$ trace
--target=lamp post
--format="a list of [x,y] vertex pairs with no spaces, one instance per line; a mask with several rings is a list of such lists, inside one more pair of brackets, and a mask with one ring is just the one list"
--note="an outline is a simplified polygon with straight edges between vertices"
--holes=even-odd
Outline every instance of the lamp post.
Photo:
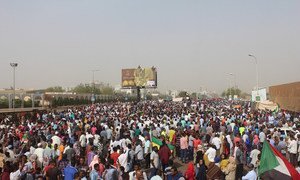
[[258,69],[258,62],[256,56],[255,56],[251,54],[247,55],[251,57],[254,59],[256,67],[256,95],[259,96],[258,92],[259,88],[259,84]]
[[92,70],[92,76],[93,74],[92,79],[92,85],[93,83],[92,92],[92,97],[91,100],[93,104],[95,100],[95,76],[94,78],[95,72],[101,71],[99,70]]
[[12,104],[13,108],[13,112],[15,112],[15,70],[18,65],[18,63],[10,63],[10,66],[13,67],[13,100],[12,98],[13,102]]

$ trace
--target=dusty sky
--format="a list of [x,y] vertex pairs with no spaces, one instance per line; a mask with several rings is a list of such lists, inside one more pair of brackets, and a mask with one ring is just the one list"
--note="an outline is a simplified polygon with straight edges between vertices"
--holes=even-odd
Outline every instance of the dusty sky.
[[91,69],[100,69],[95,75],[94,79],[115,85],[120,84],[122,68],[155,66],[158,70],[159,90],[180,89],[195,91],[202,87],[213,91],[220,92],[229,86],[229,80],[234,78],[228,74],[233,72],[236,76],[236,85],[248,93],[256,85],[255,72],[255,63],[247,54],[252,53],[257,57],[259,66],[259,84],[263,87],[300,80],[300,0],[281,0],[223,1],[211,0],[207,1],[193,0],[186,1],[166,0],[153,0],[149,1],[133,0],[43,0],[28,0],[24,1],[10,0],[0,0],[0,88],[9,88],[12,84],[12,69],[8,63],[13,62],[18,62],[16,77],[17,88],[43,88],[56,85],[71,87],[82,82],[91,82],[92,76]]

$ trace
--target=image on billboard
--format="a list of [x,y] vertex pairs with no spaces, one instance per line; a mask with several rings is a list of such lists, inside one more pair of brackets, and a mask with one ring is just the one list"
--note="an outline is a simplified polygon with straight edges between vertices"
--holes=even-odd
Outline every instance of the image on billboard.
[[122,69],[122,87],[125,88],[145,87],[148,88],[156,88],[157,86],[157,73],[156,68],[152,67],[153,68],[143,68],[139,67],[135,69]]

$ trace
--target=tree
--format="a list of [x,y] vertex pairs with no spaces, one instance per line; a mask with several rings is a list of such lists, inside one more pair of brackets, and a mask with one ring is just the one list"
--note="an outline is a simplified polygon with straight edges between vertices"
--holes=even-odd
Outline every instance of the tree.
[[27,107],[31,107],[32,105],[32,100],[30,99],[26,100],[28,101],[24,101],[24,107],[26,108]]
[[95,88],[87,84],[83,85],[85,84],[80,84],[76,86],[72,91],[77,93],[80,94],[89,94],[93,93],[96,94],[100,94],[100,90],[99,88]]
[[233,98],[234,95],[238,95],[236,96],[240,97],[242,92],[241,91],[240,89],[236,88],[232,88],[234,87],[230,88],[229,88],[223,91],[221,95],[223,97],[229,97],[231,94]]
[[151,94],[145,94],[144,99],[145,100],[152,100],[153,98]]
[[47,92],[65,92],[65,90],[60,86],[55,86],[53,87],[49,87],[44,90]]
[[198,97],[196,92],[193,92],[190,96],[191,99],[197,99]]
[[178,95],[180,97],[186,97],[187,96],[187,92],[185,91],[180,91]]
[[114,89],[110,86],[106,86],[102,87],[100,91],[102,93],[100,94],[109,95],[113,95],[114,93]]
[[3,108],[8,108],[9,107],[9,103],[7,98],[3,99],[1,97],[0,102],[0,109]]
[[250,101],[251,97],[251,94],[249,94],[244,92],[240,94],[242,95],[240,97],[244,99],[249,99]]

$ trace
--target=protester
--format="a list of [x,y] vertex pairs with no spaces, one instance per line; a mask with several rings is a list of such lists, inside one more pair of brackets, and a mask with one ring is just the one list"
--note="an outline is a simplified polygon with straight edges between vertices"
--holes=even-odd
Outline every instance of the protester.
[[199,162],[196,167],[197,172],[196,173],[196,179],[199,180],[206,180],[206,174],[207,168],[203,159],[200,159]]
[[221,171],[223,171],[225,175],[225,179],[227,180],[231,180],[235,178],[236,174],[236,162],[234,158],[233,157],[229,157],[229,164]]
[[188,180],[194,180],[195,178],[195,168],[193,164],[194,163],[189,163],[187,169],[185,173],[185,179]]
[[142,142],[139,140],[136,141],[135,155],[136,159],[135,157],[135,162],[141,165],[144,159],[144,151],[142,147]]
[[254,170],[254,165],[252,164],[250,164],[248,165],[249,171],[246,175],[242,177],[242,180],[256,180],[257,179],[257,175],[255,171]]
[[75,174],[79,172],[78,171],[75,167],[75,161],[71,161],[71,164],[67,165],[63,170],[64,179],[67,180],[71,180],[75,179]]
[[167,145],[166,144],[164,140],[162,143],[162,146],[160,148],[159,152],[158,152],[162,168],[163,171],[165,171],[165,168],[168,166],[170,157],[171,156],[171,152]]
[[171,170],[172,173],[167,176],[167,180],[184,180],[185,179],[183,175],[179,172],[178,172],[177,168],[173,166]]
[[94,165],[93,163],[93,168],[91,172],[90,173],[90,180],[96,180],[100,179],[100,176],[98,172],[99,172],[99,165],[100,164],[96,163]]
[[147,178],[147,177],[146,173],[142,170],[141,169],[139,164],[135,164],[134,167],[134,171],[130,172],[129,175],[129,180],[133,180],[140,179],[146,180]]
[[291,138],[291,140],[288,145],[288,150],[290,159],[290,163],[294,166],[298,165],[297,164],[297,154],[298,148],[297,150],[298,144],[296,140],[293,136],[289,137]]
[[216,152],[215,146],[214,145],[210,145],[209,148],[205,153],[207,156],[209,161],[211,162],[215,162]]
[[[36,177],[49,179],[78,178],[100,178],[104,179],[121,178],[159,178],[180,179],[184,178],[193,179],[220,178],[224,172],[225,179],[242,179],[244,167],[254,165],[255,173],[259,165],[259,157],[265,140],[269,141],[271,145],[285,156],[296,168],[299,162],[299,139],[293,134],[282,135],[280,129],[284,127],[291,127],[292,131],[297,133],[299,113],[284,111],[277,112],[254,110],[249,102],[237,101],[227,101],[223,99],[205,99],[195,101],[189,100],[181,102],[169,102],[147,101],[136,103],[129,103],[113,102],[74,107],[70,107],[65,110],[48,110],[17,114],[17,118],[14,122],[10,116],[0,116],[0,169],[2,168],[1,179],[18,178]],[[183,166],[183,172],[179,172],[175,166],[179,163]],[[235,104],[240,104],[240,108],[234,108]]]
[[215,163],[211,162],[210,163],[208,167],[207,174],[207,179],[210,180],[221,179],[222,177],[222,172],[221,170]]
[[187,159],[188,144],[187,141],[188,141],[186,136],[187,135],[183,133],[181,138],[180,139],[180,149],[181,159],[182,163],[186,163]]
[[257,167],[259,165],[257,164],[259,153],[260,155],[260,152],[257,148],[257,146],[254,146],[253,149],[250,154],[251,162],[249,162],[255,166],[253,167]]
[[240,180],[242,178],[244,165],[245,164],[244,161],[243,148],[242,143],[241,145],[238,141],[237,146],[235,157],[237,165],[236,170],[236,174],[235,178],[236,180]]
[[150,156],[150,160],[151,164],[150,162],[151,171],[149,177],[150,180],[153,176],[157,175],[157,173],[160,168],[160,161],[158,152],[158,148],[157,147],[153,147],[153,150]]
[[45,168],[44,171],[46,175],[46,179],[49,180],[58,180],[62,178],[60,178],[61,172],[56,166],[56,162],[55,160],[51,160],[50,165]]

